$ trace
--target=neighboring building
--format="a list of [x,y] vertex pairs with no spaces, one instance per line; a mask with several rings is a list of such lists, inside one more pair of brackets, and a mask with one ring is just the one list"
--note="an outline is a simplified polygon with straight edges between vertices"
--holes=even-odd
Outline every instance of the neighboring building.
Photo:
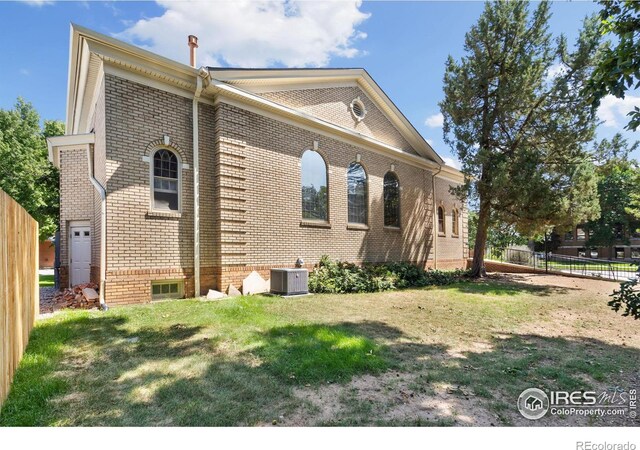
[[54,267],[55,259],[55,245],[52,239],[47,239],[39,243],[39,269],[51,269]]
[[614,246],[608,247],[593,247],[587,246],[588,234],[587,226],[579,225],[572,230],[560,235],[560,245],[555,253],[563,255],[602,259],[612,259],[627,260],[640,259],[640,232],[633,232],[628,235],[625,243],[622,234],[622,230],[620,230],[620,238]]
[[428,267],[449,268],[465,267],[467,256],[467,209],[448,190],[464,181],[461,173],[443,162],[364,69],[196,69],[80,27],[72,26],[66,128],[68,135],[49,139],[50,159],[60,170],[60,276],[62,286],[88,281],[100,282],[108,303],[146,302],[154,298],[192,296],[212,289],[225,290],[231,282],[238,287],[252,270],[267,278],[272,267],[292,267],[300,257],[309,269],[324,255],[354,262],[407,261]]

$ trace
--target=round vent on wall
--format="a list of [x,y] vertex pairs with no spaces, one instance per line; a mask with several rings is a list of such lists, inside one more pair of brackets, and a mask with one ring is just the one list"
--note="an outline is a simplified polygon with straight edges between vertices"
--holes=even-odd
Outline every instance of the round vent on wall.
[[352,113],[354,117],[358,122],[364,119],[365,116],[367,112],[363,102],[361,101],[359,97],[358,97],[351,102],[350,108]]

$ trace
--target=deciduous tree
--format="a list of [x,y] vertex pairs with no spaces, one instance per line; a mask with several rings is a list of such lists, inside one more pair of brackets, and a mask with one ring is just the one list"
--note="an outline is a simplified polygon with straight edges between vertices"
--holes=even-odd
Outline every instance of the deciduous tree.
[[47,155],[46,137],[64,134],[64,125],[58,121],[46,121],[41,129],[39,115],[30,103],[18,98],[14,108],[10,110],[0,110],[0,188],[12,197],[21,205],[38,221],[40,228],[40,238],[45,239],[53,236],[58,226],[59,206],[58,170],[48,162]]
[[[604,7],[599,13],[600,29],[603,35],[609,35],[615,38],[617,43],[613,44],[609,43],[603,50],[597,67],[588,86],[588,91],[594,106],[598,106],[602,98],[609,94],[619,98],[624,98],[627,90],[640,88],[640,3],[636,0],[602,0],[598,2]],[[640,109],[636,106],[633,111],[628,113],[630,120],[625,128],[635,131],[640,125]]]

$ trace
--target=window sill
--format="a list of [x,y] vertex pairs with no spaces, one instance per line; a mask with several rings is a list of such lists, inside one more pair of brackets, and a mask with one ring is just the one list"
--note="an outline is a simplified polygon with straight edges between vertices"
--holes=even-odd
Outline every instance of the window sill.
[[383,226],[383,228],[385,231],[392,232],[401,233],[402,231],[400,227],[387,226]]
[[452,234],[451,237],[454,238],[458,238],[461,237],[457,234]]
[[440,233],[439,231],[438,236],[439,237],[446,237],[446,234],[444,233]]
[[370,229],[368,225],[364,224],[352,223],[348,223],[346,228],[349,230],[354,230],[367,231]]
[[332,227],[330,222],[323,221],[309,220],[303,220],[299,223],[301,227],[322,228],[329,229]]
[[172,218],[177,219],[181,218],[181,213],[179,212],[164,211],[154,210],[150,210],[146,212],[146,217],[163,218]]

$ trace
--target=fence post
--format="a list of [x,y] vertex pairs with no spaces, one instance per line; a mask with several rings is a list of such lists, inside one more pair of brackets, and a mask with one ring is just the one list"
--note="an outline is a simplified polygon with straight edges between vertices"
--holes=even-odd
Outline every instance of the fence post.
[[545,232],[544,239],[544,246],[545,264],[545,273],[548,273],[548,255],[547,236],[547,232]]

